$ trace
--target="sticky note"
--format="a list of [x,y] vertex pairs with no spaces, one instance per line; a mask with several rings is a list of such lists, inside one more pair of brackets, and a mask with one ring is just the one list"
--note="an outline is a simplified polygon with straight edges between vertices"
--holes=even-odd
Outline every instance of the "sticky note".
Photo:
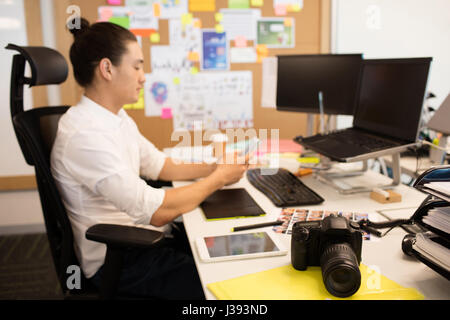
[[167,108],[162,108],[161,111],[161,118],[164,119],[171,119],[173,117],[172,113],[172,109],[169,107],[165,107]]
[[219,24],[216,24],[215,27],[215,31],[218,33],[222,33],[224,32],[224,28],[223,25]]
[[202,23],[200,19],[196,19],[195,21],[194,19],[193,26],[196,28],[200,28],[198,29],[202,28]]
[[292,25],[292,18],[285,18],[284,21],[284,26],[289,27],[293,26]]
[[256,50],[258,54],[266,54],[267,56],[268,51],[267,46],[263,44],[260,44],[256,46]]
[[121,0],[109,0],[106,2],[110,5],[121,5]]
[[215,4],[215,0],[189,0],[189,11],[197,11],[202,12],[211,11],[215,11],[216,9]]
[[245,36],[236,36],[234,42],[235,40],[235,47],[246,47],[247,45],[247,40]]
[[150,42],[153,43],[159,43],[160,41],[160,34],[156,32],[155,32],[151,34],[150,37]]
[[180,78],[179,77],[175,77],[173,78],[173,82],[175,85],[179,85],[180,83]]
[[255,7],[262,7],[263,5],[263,0],[251,0],[251,5]]
[[241,9],[248,9],[250,6],[249,0],[228,0],[228,8]]
[[153,13],[154,17],[160,17],[161,15],[161,8],[160,3],[156,2],[154,3],[153,4]]
[[190,13],[186,13],[182,15],[181,19],[182,25],[188,25],[192,23],[192,14]]
[[109,22],[114,23],[118,25],[123,27],[124,28],[129,29],[130,21],[129,22],[129,17],[110,17],[109,20]]
[[109,7],[101,7],[100,10],[99,14],[100,16],[100,21],[109,21],[109,19],[113,16],[113,12],[111,8]]
[[275,15],[279,16],[284,15],[288,14],[287,13],[287,6],[284,4],[277,4],[277,6],[276,4],[274,8],[275,12]]
[[289,7],[287,8],[289,12],[297,12],[301,11],[302,7],[298,4],[292,4],[287,6]]
[[221,22],[223,19],[223,14],[221,13],[215,13],[215,21],[217,22]]
[[188,53],[188,60],[194,62],[196,62],[200,60],[199,55],[199,53],[198,52],[194,52],[192,51]]
[[194,66],[195,67],[191,67],[190,69],[190,73],[194,75],[198,73],[198,68]]

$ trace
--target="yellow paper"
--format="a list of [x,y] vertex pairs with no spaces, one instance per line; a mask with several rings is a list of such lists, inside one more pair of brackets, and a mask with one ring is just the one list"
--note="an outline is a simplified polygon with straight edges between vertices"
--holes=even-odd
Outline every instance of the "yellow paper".
[[144,91],[142,88],[139,93],[139,98],[137,102],[133,104],[125,104],[123,107],[123,109],[143,109],[145,108],[144,101]]
[[155,32],[151,34],[150,37],[150,42],[153,43],[159,43],[160,41],[160,34],[156,32]]
[[214,11],[216,10],[215,5],[215,0],[189,0],[189,11]]
[[299,157],[301,158],[297,158],[297,161],[301,163],[319,163],[320,161],[320,159],[316,157]]
[[217,22],[221,22],[223,19],[223,14],[221,13],[215,13],[215,21]]
[[223,25],[219,24],[216,24],[215,27],[216,32],[219,33],[223,33],[224,31],[224,29]]
[[198,73],[199,72],[197,67],[191,67],[190,69],[190,73],[194,75]]
[[[235,300],[308,300],[343,299],[334,296],[329,293],[324,286],[320,267],[310,267],[305,271],[300,271],[296,270],[290,265],[281,267],[247,275],[240,277],[219,282],[208,284],[207,287],[218,299]],[[406,288],[362,264],[360,265],[361,275],[361,287],[354,295],[344,299],[353,300],[413,300],[424,299],[424,296],[414,288]]]
[[251,5],[255,7],[259,7],[263,6],[263,0],[251,0]]
[[182,15],[181,19],[182,25],[190,25],[192,22],[192,17],[193,17],[191,13],[186,13]]

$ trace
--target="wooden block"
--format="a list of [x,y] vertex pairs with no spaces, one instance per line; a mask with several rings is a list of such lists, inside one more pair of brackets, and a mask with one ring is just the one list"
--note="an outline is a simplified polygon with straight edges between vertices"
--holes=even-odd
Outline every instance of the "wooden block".
[[387,191],[389,193],[389,197],[387,198],[378,193],[372,191],[370,194],[370,198],[378,202],[383,203],[388,203],[401,202],[402,198],[403,197],[399,194],[391,190],[384,190]]

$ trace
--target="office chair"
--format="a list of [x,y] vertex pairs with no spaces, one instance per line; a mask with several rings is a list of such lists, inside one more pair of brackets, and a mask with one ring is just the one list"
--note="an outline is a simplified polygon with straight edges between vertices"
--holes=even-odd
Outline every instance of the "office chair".
[[[104,274],[99,290],[80,272],[81,289],[77,289],[67,285],[72,273],[68,272],[70,266],[80,266],[75,254],[73,234],[69,219],[63,203],[50,170],[50,153],[56,136],[58,120],[68,110],[69,106],[43,107],[24,111],[23,104],[23,87],[26,83],[30,86],[59,84],[65,81],[68,71],[67,63],[62,55],[53,49],[42,47],[22,47],[9,43],[6,49],[15,50],[20,53],[13,57],[10,104],[13,126],[21,149],[27,163],[34,166],[39,195],[44,217],[46,229],[55,268],[65,299],[88,299],[137,298],[117,296],[119,279],[122,269],[123,255],[128,248],[147,248],[157,246],[164,236],[161,232],[129,226],[106,224],[98,224],[91,227],[86,231],[86,239],[106,244],[107,250],[104,265]],[[31,78],[24,77],[25,62],[30,64],[32,74]]]

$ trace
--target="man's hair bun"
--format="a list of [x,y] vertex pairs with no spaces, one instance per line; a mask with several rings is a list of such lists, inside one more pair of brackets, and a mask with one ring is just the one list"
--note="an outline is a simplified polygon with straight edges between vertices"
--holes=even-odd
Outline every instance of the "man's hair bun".
[[89,29],[90,25],[90,23],[85,19],[81,17],[75,17],[67,22],[67,27],[71,33],[72,33],[75,38]]

